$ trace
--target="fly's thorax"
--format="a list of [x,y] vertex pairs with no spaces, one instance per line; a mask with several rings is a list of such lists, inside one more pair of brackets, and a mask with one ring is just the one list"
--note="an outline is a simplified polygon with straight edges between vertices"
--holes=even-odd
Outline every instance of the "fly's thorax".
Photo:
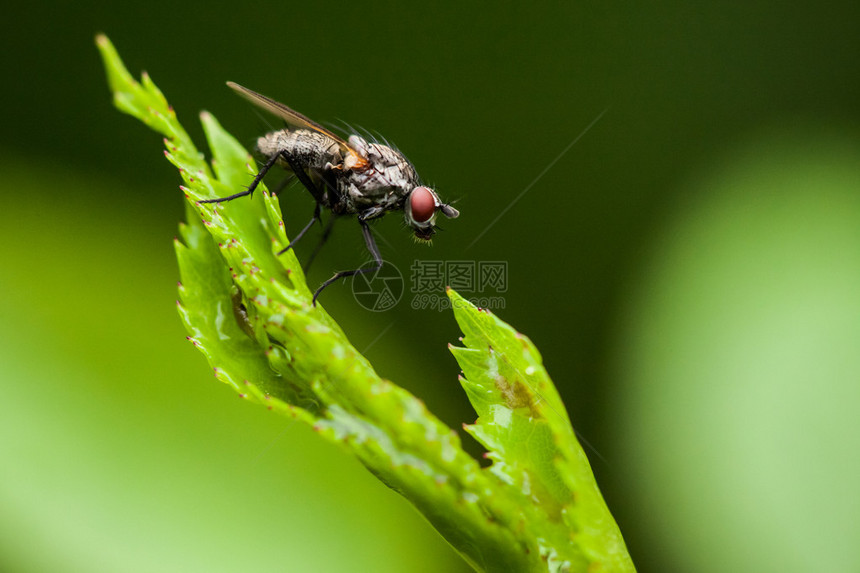
[[391,167],[396,167],[408,174],[413,178],[417,178],[414,168],[403,154],[387,145],[376,143],[372,143],[357,135],[351,135],[348,140],[350,147],[375,166],[388,168]]
[[359,136],[354,135],[349,138],[350,147],[366,159],[368,164],[362,169],[350,170],[346,175],[344,182],[348,188],[350,195],[355,195],[358,200],[362,195],[367,199],[385,199],[392,209],[402,203],[403,199],[418,183],[417,173],[409,161],[399,152],[386,145],[368,142]]
[[[257,139],[257,151],[268,158],[278,154],[285,153],[305,168],[322,169],[328,164],[338,164],[343,160],[338,143],[324,134],[313,131],[301,129],[295,130],[284,129],[267,134]],[[278,163],[284,167],[289,168],[288,163],[282,159]]]

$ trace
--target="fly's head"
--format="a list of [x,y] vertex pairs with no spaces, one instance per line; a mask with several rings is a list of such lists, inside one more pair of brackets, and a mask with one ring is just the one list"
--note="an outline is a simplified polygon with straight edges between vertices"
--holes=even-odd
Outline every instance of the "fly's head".
[[459,216],[459,211],[447,204],[442,203],[435,191],[425,186],[416,186],[409,193],[404,204],[404,213],[406,224],[412,228],[416,238],[422,241],[430,241],[435,233],[435,221],[437,211],[441,211],[447,218],[455,218]]

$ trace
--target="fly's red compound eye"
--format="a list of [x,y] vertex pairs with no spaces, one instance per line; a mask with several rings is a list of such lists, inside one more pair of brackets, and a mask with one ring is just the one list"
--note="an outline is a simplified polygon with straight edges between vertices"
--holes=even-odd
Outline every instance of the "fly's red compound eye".
[[423,223],[429,220],[433,215],[435,211],[436,205],[435,197],[432,191],[428,187],[420,186],[414,189],[410,196],[410,205],[412,218],[417,222]]

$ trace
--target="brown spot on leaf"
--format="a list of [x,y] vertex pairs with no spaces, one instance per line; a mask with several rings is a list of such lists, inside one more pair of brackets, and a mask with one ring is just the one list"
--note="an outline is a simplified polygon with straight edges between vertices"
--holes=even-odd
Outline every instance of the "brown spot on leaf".
[[514,380],[512,384],[508,379],[503,376],[497,376],[494,381],[496,386],[499,390],[507,406],[512,409],[528,408],[532,416],[537,418],[541,417],[540,413],[537,409],[532,401],[532,395],[524,384],[518,380]]

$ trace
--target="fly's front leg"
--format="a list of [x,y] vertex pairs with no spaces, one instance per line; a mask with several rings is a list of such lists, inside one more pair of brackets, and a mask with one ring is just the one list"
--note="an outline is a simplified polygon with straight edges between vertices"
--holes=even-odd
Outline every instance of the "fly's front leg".
[[361,225],[364,238],[368,249],[372,255],[375,263],[373,267],[367,267],[354,270],[337,272],[333,277],[325,281],[315,292],[313,298],[313,305],[315,306],[318,297],[324,288],[331,284],[339,279],[360,274],[372,273],[377,271],[383,266],[383,261],[379,252],[371,231],[370,227],[365,218],[359,216],[359,224]]
[[200,201],[200,203],[217,203],[229,201],[244,196],[251,195],[262,180],[265,175],[274,165],[280,156],[276,154],[267,160],[267,161],[261,168],[248,188],[244,191],[225,197]]
[[383,216],[385,213],[385,208],[378,206],[374,206],[367,209],[359,214],[358,219],[360,223],[364,222]]

